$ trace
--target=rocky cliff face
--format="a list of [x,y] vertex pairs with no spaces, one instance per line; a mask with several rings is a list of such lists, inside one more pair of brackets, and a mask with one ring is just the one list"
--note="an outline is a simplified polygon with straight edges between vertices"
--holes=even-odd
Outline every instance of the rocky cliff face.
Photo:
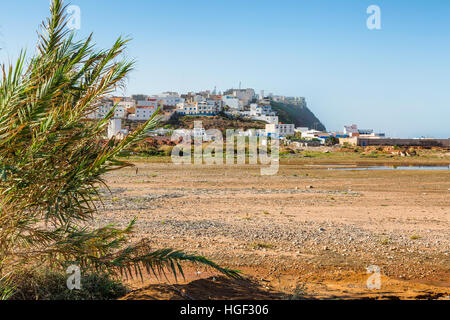
[[307,127],[318,130],[322,131],[326,131],[326,127],[322,123],[307,106],[306,103],[300,104],[291,104],[276,102],[272,102],[271,105],[273,110],[276,111],[279,117],[279,121],[283,123],[294,123],[296,127]]

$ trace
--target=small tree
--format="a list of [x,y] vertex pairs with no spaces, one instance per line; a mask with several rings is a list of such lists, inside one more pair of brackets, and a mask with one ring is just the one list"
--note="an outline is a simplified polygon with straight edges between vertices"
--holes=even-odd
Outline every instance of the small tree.
[[325,143],[327,146],[331,146],[339,144],[339,139],[333,136],[329,136],[325,141]]
[[287,138],[293,141],[302,141],[302,133],[300,132],[295,132],[295,134],[291,136],[290,136]]
[[96,199],[100,185],[106,186],[102,177],[105,173],[132,165],[120,160],[128,148],[143,138],[148,130],[156,126],[157,120],[153,117],[121,141],[113,139],[104,141],[102,137],[113,114],[114,109],[103,119],[96,121],[86,121],[86,116],[93,112],[99,99],[111,93],[124,84],[124,80],[133,68],[134,63],[120,58],[129,40],[119,38],[110,49],[95,51],[92,42],[92,35],[82,41],[74,41],[74,34],[66,29],[65,8],[61,0],[52,0],[51,15],[43,24],[36,55],[26,62],[25,54],[21,54],[15,66],[2,65],[3,75],[0,81],[0,279],[24,266],[31,267],[62,268],[68,263],[76,263],[85,270],[102,271],[115,274],[142,275],[143,269],[158,275],[168,270],[176,274],[183,274],[180,262],[185,261],[200,263],[214,268],[232,277],[238,277],[238,272],[220,267],[203,257],[169,249],[153,250],[146,240],[130,246],[127,240],[134,227],[134,220],[123,230],[110,225],[97,229],[87,227],[97,212]]

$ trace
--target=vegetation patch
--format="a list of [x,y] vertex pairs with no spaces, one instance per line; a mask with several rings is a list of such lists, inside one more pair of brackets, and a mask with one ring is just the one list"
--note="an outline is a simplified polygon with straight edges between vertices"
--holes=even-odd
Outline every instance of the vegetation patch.
[[98,273],[82,275],[80,281],[81,285],[81,289],[69,290],[67,286],[67,274],[60,272],[45,271],[42,270],[38,271],[23,271],[16,274],[12,280],[15,286],[14,293],[10,298],[12,300],[115,300],[127,294],[127,288],[118,280],[113,279],[107,274]]
[[256,243],[252,243],[250,246],[250,248],[257,250],[264,249],[272,249],[274,246],[272,244],[268,243],[262,243],[258,242]]

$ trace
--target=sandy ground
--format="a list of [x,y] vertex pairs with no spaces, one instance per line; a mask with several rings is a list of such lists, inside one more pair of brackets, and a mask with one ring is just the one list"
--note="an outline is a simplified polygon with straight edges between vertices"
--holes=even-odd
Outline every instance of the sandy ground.
[[[177,282],[147,277],[143,283],[135,281],[129,284],[135,289],[127,298],[136,299],[295,299],[305,298],[449,299],[450,293],[450,171],[338,171],[292,162],[282,164],[277,176],[261,176],[258,166],[206,167],[179,167],[169,163],[137,163],[137,168],[129,168],[107,175],[106,179],[112,193],[105,193],[105,205],[98,220],[98,224],[115,223],[124,226],[134,217],[138,217],[136,239],[149,238],[156,248],[169,247],[207,256],[222,265],[242,271],[247,279],[238,281],[225,279],[215,273],[196,266],[186,266],[186,280]],[[368,266],[377,266],[380,271],[380,289],[367,289],[367,280],[375,275],[367,273]]]

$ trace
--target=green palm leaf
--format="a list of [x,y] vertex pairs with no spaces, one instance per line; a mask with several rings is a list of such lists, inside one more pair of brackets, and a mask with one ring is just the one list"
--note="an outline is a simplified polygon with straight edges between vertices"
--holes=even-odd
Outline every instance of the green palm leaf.
[[110,226],[95,229],[88,227],[97,212],[99,188],[105,185],[103,174],[133,165],[120,159],[130,148],[145,137],[147,132],[159,124],[157,113],[148,121],[122,140],[103,138],[108,124],[113,115],[114,110],[98,121],[87,120],[86,116],[93,111],[104,98],[125,84],[125,79],[133,69],[135,62],[121,59],[130,39],[118,38],[108,50],[96,50],[91,35],[85,40],[75,40],[76,35],[66,28],[65,7],[62,0],[52,0],[50,17],[44,22],[38,39],[37,54],[29,58],[23,51],[14,65],[1,65],[0,90],[0,277],[23,266],[62,268],[69,262],[77,262],[86,270],[94,270],[129,276],[143,276],[143,270],[159,277],[169,272],[175,275],[184,275],[180,263],[187,262],[200,264],[214,269],[231,277],[239,277],[238,272],[221,267],[202,256],[188,254],[177,250],[152,248],[146,240],[130,246],[128,240],[134,228],[134,220],[123,230]]

